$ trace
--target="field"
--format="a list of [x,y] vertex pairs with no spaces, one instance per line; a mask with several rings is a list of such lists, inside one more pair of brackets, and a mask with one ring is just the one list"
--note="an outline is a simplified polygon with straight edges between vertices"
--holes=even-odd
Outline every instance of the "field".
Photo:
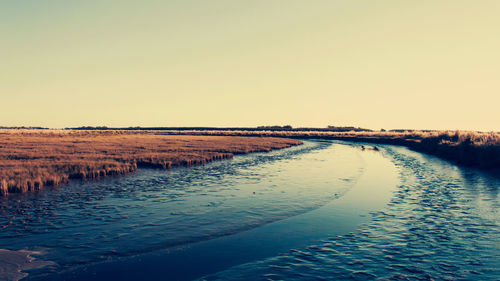
[[500,132],[448,131],[416,130],[380,131],[367,132],[363,131],[337,132],[313,131],[221,131],[214,130],[210,131],[205,130],[181,131],[170,130],[172,131],[164,131],[165,134],[185,134],[249,136],[265,136],[295,138],[308,138],[329,139],[386,144],[402,145],[417,151],[435,155],[444,159],[450,160],[461,165],[488,170],[500,171]]
[[0,194],[24,192],[38,190],[46,186],[57,186],[67,182],[72,179],[92,179],[114,175],[120,175],[136,171],[139,168],[153,168],[168,169],[174,167],[201,165],[211,161],[230,158],[235,154],[243,154],[253,152],[264,152],[300,144],[300,141],[282,138],[260,137],[163,135],[152,132],[92,131],[45,130],[0,130]]
[[196,130],[189,131],[163,130],[156,131],[84,130],[6,130],[0,130],[0,194],[23,192],[38,190],[46,186],[57,186],[72,179],[93,179],[113,175],[120,175],[136,171],[139,168],[153,168],[168,169],[172,167],[199,165],[215,160],[230,158],[234,155],[283,148],[302,143],[295,138],[312,138],[331,139],[384,144],[404,145],[414,150],[434,155],[463,165],[496,171],[500,171],[500,133],[492,132],[487,133],[460,131],[409,131],[367,132],[280,131]]

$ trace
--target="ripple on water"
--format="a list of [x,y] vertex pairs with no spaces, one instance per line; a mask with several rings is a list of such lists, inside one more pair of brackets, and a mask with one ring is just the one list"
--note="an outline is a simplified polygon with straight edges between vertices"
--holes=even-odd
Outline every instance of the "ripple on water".
[[306,142],[301,146],[277,151],[238,156],[231,160],[211,163],[205,166],[186,169],[174,169],[169,171],[147,170],[117,179],[107,179],[95,182],[73,183],[66,187],[46,190],[37,193],[15,195],[0,199],[0,224],[3,228],[0,234],[0,245],[8,245],[10,250],[31,249],[36,246],[48,248],[45,258],[56,262],[63,269],[76,265],[100,261],[115,255],[122,256],[151,251],[177,245],[226,235],[285,218],[316,208],[330,201],[351,183],[338,178],[355,179],[363,165],[353,154],[352,150],[343,150],[330,143]]
[[237,266],[201,279],[208,280],[234,280],[245,278],[272,280],[464,280],[500,280],[500,217],[498,211],[500,181],[482,173],[464,168],[458,168],[449,163],[400,148],[387,146],[387,153],[399,168],[402,184],[384,210],[372,213],[372,220],[361,226],[358,232],[339,236],[330,236],[328,240],[301,250],[293,250],[278,256]]

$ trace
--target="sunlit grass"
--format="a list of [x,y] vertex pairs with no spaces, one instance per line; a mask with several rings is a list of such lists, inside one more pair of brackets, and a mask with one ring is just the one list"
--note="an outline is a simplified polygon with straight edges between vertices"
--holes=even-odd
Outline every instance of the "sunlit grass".
[[215,136],[177,136],[162,135],[152,132],[90,131],[40,130],[0,130],[0,194],[38,190],[45,186],[56,186],[67,182],[71,179],[93,179],[113,175],[120,175],[132,172],[141,167],[168,169],[174,167],[200,165],[216,160],[230,158],[235,154],[239,154],[283,148],[302,143],[299,141],[281,138],[241,137]]
[[387,144],[403,145],[415,150],[435,155],[445,159],[454,161],[460,164],[485,169],[500,169],[500,133],[496,132],[450,131],[412,130],[357,132],[353,131],[347,132],[307,131],[196,131],[169,131],[163,133],[178,134],[230,135],[247,136],[266,136],[296,138],[319,138]]

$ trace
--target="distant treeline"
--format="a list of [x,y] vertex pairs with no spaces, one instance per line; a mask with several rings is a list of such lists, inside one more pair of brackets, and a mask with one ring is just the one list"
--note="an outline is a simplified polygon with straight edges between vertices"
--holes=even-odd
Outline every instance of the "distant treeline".
[[31,129],[36,130],[44,130],[49,128],[39,127],[34,127],[30,126],[28,127],[24,126],[16,127],[0,126],[0,129],[22,129],[27,130]]
[[289,125],[281,126],[276,125],[272,126],[244,127],[173,127],[125,127],[121,128],[101,126],[94,127],[90,126],[86,126],[70,128],[64,128],[70,130],[136,130],[159,131],[285,131],[310,132],[314,131],[335,132],[347,132],[351,131],[358,132],[372,132],[373,130],[364,128],[348,126],[329,126],[325,128],[321,128],[303,127],[294,128]]

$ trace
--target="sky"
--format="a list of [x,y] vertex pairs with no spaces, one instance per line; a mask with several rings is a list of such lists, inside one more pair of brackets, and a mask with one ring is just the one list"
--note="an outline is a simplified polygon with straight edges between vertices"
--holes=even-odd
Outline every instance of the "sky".
[[301,1],[289,0],[214,1],[45,0],[0,0],[0,126],[39,126],[57,128],[89,125],[117,127],[140,126],[236,126],[291,125],[295,127],[357,126],[375,129],[454,129],[500,131],[500,1],[424,0],[420,1],[356,0]]

